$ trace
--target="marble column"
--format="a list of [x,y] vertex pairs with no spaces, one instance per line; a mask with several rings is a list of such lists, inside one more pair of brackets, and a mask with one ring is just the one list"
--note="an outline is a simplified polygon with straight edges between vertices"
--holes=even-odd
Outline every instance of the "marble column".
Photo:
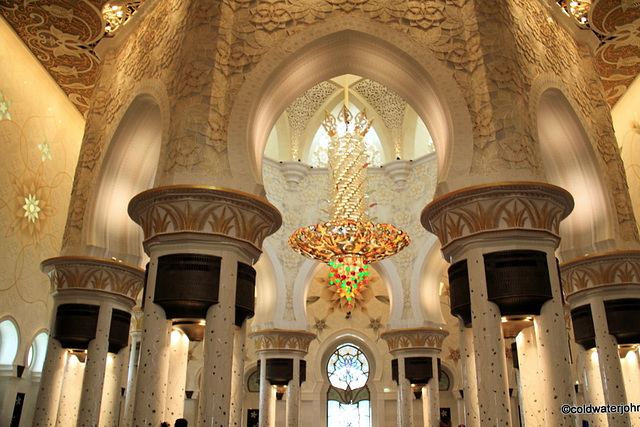
[[58,409],[63,381],[67,356],[67,351],[63,348],[59,341],[53,338],[50,333],[46,355],[39,387],[36,405],[36,410],[33,423],[33,427],[53,427],[56,423],[56,416]]
[[476,375],[475,354],[473,347],[473,332],[471,328],[465,327],[463,321],[459,319],[460,347],[460,352],[462,371],[464,410],[464,419],[466,427],[480,427],[480,420],[478,412],[478,392]]
[[286,393],[286,418],[285,427],[299,427],[300,411],[300,400],[301,396],[300,389],[301,374],[300,367],[301,363],[299,358],[293,358],[293,378],[289,381]]
[[235,289],[237,266],[238,259],[235,253],[230,252],[223,255],[220,274],[219,301],[208,309],[203,344],[204,355],[199,404],[199,427],[227,426],[229,424],[231,405],[231,389],[233,358],[234,331],[232,322],[235,316]]
[[519,385],[518,383],[521,413],[521,417],[523,421],[523,425],[530,426],[543,426],[545,423],[544,419],[545,415],[544,402],[542,396],[543,392],[539,386],[540,373],[538,366],[538,355],[535,329],[532,327],[526,327],[516,336],[517,356],[519,364],[518,373]]
[[182,332],[174,329],[171,333],[171,338],[169,362],[169,370],[167,386],[165,417],[166,420],[174,420],[183,417],[185,398],[185,390],[187,371],[189,344],[189,338]]
[[397,421],[396,423],[398,427],[411,427],[413,419],[413,403],[414,397],[411,388],[411,382],[406,378],[405,367],[405,358],[400,355],[397,359],[398,372],[397,399]]
[[[640,404],[640,388],[638,385],[638,381],[640,378],[640,361],[638,355],[638,347],[636,346],[629,351],[628,351],[621,360],[625,382],[625,388],[627,395],[628,402],[638,405]],[[630,413],[631,425],[635,427],[640,427],[640,412],[633,412],[635,413]]]
[[478,407],[479,415],[483,425],[500,426],[511,426],[510,404],[506,354],[502,330],[500,310],[497,305],[488,300],[488,294],[485,273],[482,248],[475,248],[466,253],[469,276],[469,288],[475,290],[470,293],[473,324],[472,330],[473,334],[476,371],[476,378],[478,390]]
[[256,351],[260,361],[260,401],[259,405],[260,417],[259,423],[260,427],[272,427],[276,425],[276,410],[275,391],[267,374],[268,359],[288,359],[292,361],[292,369],[288,377],[287,398],[284,423],[287,427],[299,425],[300,413],[300,395],[301,361],[308,352],[309,344],[317,335],[306,331],[301,331],[274,329],[272,330],[263,330],[252,332],[249,336],[255,343]]
[[[568,357],[568,339],[562,339],[564,327],[559,282],[554,272],[556,263],[553,254],[559,243],[559,223],[573,210],[573,200],[570,194],[561,188],[544,183],[511,182],[482,185],[461,189],[437,199],[425,207],[421,216],[422,226],[436,234],[441,242],[444,258],[452,263],[466,262],[466,269],[460,269],[457,285],[458,298],[456,310],[472,325],[479,421],[482,426],[509,426],[512,422],[504,342],[500,321],[504,310],[505,316],[537,315],[535,304],[541,304],[539,337],[545,347],[538,355],[545,362],[541,382],[551,395],[544,398],[556,399],[551,408],[545,409],[551,420],[545,421],[554,425],[570,425],[558,410],[562,403],[573,403],[572,384],[570,380],[570,363]],[[500,259],[511,255],[536,261],[532,264],[541,269],[542,261],[546,259],[550,295],[546,303],[529,300],[529,288],[546,286],[543,281],[528,280],[515,296],[511,282],[516,278],[501,275]],[[492,266],[491,274],[501,283],[490,282],[494,295],[490,298],[485,267],[485,262]],[[512,298],[522,299],[518,304],[511,305]],[[517,274],[515,270],[509,270],[508,275]],[[560,355],[557,361],[553,358],[556,354]],[[526,268],[522,268],[522,274],[526,274]]]
[[275,414],[275,395],[273,392],[272,386],[266,375],[266,363],[267,359],[264,353],[259,356],[260,360],[260,389],[259,412],[259,427],[270,427],[274,425],[272,421]]
[[545,414],[545,424],[549,427],[564,425],[569,426],[575,424],[575,416],[571,414],[563,414],[560,408],[565,404],[575,405],[574,384],[570,367],[571,363],[568,343],[569,338],[564,313],[563,300],[559,278],[556,267],[556,259],[554,253],[555,245],[546,249],[553,299],[544,303],[539,316],[535,316],[534,320],[539,362],[538,367],[541,375],[540,379],[543,395]]
[[234,427],[238,427],[242,426],[243,420],[244,377],[245,355],[246,333],[246,322],[244,322],[242,327],[234,326],[234,350],[233,367],[232,390],[230,426]]
[[128,347],[125,347],[116,354],[111,353],[107,354],[105,375],[99,426],[102,427],[119,427],[121,395],[121,381],[125,362],[128,358]]
[[[428,404],[422,403],[424,425],[438,425],[439,415],[439,387],[438,358],[441,351],[442,343],[449,332],[442,327],[435,327],[431,328],[419,327],[420,328],[394,329],[381,333],[380,337],[386,341],[391,355],[397,360],[398,372],[397,426],[413,426],[413,401],[415,400],[411,381],[431,377],[425,384],[420,384],[428,396]],[[427,367],[425,359],[431,359],[431,372],[409,372],[406,368],[408,358],[421,358],[424,363],[419,365]]]
[[[617,341],[609,332],[604,304],[601,300],[591,300],[591,307],[592,316],[596,339],[596,345],[605,401],[609,404],[616,405],[627,403],[624,380],[622,373],[622,367],[620,361]],[[622,427],[631,425],[629,414],[608,413],[607,416],[610,426]]]
[[85,371],[83,380],[79,414],[78,417],[78,426],[89,427],[97,426],[99,422],[105,376],[106,362],[109,344],[109,334],[111,322],[112,305],[104,304],[100,306],[96,331],[96,337],[89,343],[85,365]]
[[141,341],[142,333],[142,329],[137,329],[132,326],[140,323],[141,312],[138,316],[132,316],[132,324],[131,340],[128,364],[124,411],[122,418],[122,425],[125,427],[133,427],[133,417],[135,390],[136,384]]
[[[580,346],[579,355],[583,362],[583,377],[585,404],[602,405],[606,403],[604,397],[597,350],[594,348],[589,350],[585,350]],[[600,414],[585,414],[582,418],[588,421],[592,425],[596,426],[600,425],[604,426],[607,425],[607,418],[606,414],[598,413]]]
[[[79,425],[78,422],[79,408],[82,392],[82,386],[85,370],[85,363],[80,361],[77,355],[68,353],[66,362],[59,406],[57,410],[56,423],[56,427],[66,427]],[[81,353],[80,357],[84,359],[85,355]]]
[[167,319],[164,310],[158,305],[153,302],[158,261],[157,255],[151,258],[148,267],[148,275],[143,306],[144,315],[143,319],[144,331],[141,341],[138,370],[135,389],[134,406],[132,425],[138,427],[157,427],[165,420],[164,416],[166,400],[166,387],[168,379],[171,321]]
[[[281,217],[276,208],[258,197],[228,189],[202,186],[176,185],[152,189],[138,195],[131,200],[128,211],[132,219],[141,226],[145,237],[144,247],[150,259],[145,306],[144,328],[146,332],[143,338],[134,414],[135,427],[154,426],[162,421],[160,406],[166,403],[165,383],[157,374],[153,380],[156,384],[148,384],[146,368],[165,373],[168,366],[168,332],[165,313],[160,307],[154,308],[153,298],[159,257],[165,255],[219,258],[219,283],[211,283],[218,295],[213,295],[213,288],[188,290],[197,306],[186,318],[206,321],[203,341],[204,355],[198,406],[198,427],[228,425],[230,420],[235,311],[235,298],[239,262],[250,266],[260,257],[262,241],[281,226]],[[189,310],[183,307],[177,309],[181,314]],[[150,354],[151,344],[155,347],[154,355]],[[202,290],[206,295],[195,295]]]

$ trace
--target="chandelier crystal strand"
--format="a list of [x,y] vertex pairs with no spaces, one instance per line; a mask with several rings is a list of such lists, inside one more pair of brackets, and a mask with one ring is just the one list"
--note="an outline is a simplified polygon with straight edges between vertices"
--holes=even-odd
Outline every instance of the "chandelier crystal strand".
[[[292,248],[305,256],[328,264],[330,269],[329,281],[340,301],[340,307],[349,315],[354,308],[366,302],[362,294],[363,289],[368,285],[369,265],[373,262],[392,256],[410,243],[408,236],[402,231],[389,224],[375,224],[368,220],[366,186],[368,164],[365,149],[364,137],[371,126],[364,110],[353,117],[345,104],[338,116],[338,120],[327,112],[322,125],[332,139],[328,149],[330,182],[330,221],[295,230],[288,243]],[[343,125],[344,131],[339,134],[338,121]]]

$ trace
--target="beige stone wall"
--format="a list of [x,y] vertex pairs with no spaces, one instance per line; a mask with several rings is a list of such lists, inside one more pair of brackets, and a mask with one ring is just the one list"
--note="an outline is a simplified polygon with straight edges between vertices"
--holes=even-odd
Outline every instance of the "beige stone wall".
[[20,347],[15,364],[24,365],[31,341],[40,330],[49,328],[51,303],[49,278],[38,269],[42,260],[59,255],[64,227],[66,222],[70,193],[84,126],[84,119],[61,90],[4,21],[0,19],[0,229],[0,245],[2,256],[0,260],[0,319],[10,315],[19,325]]

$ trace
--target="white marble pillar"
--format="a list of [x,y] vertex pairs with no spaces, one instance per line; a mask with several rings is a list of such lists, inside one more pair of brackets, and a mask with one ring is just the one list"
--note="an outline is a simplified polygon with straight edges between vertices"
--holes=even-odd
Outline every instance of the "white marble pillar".
[[301,396],[300,389],[300,365],[301,363],[299,358],[293,358],[293,378],[289,381],[286,393],[286,427],[299,427],[300,411],[300,400]]
[[510,400],[507,373],[507,365],[504,342],[501,324],[501,315],[498,306],[488,300],[488,296],[482,248],[474,248],[467,253],[472,320],[473,341],[474,345],[478,398],[479,417],[482,421],[482,426],[506,427],[511,425]]
[[140,356],[139,346],[142,335],[142,330],[131,331],[130,337],[131,344],[130,347],[127,374],[126,391],[125,396],[124,413],[122,419],[122,425],[125,427],[133,427],[133,419],[134,403],[136,384],[138,366],[139,354]]
[[548,427],[575,425],[575,416],[571,414],[563,414],[560,407],[565,404],[576,405],[568,343],[569,339],[564,316],[564,310],[561,293],[561,287],[556,267],[555,246],[547,250],[547,261],[553,298],[543,304],[540,315],[535,317],[534,323],[538,348],[539,362],[538,366],[540,374],[539,385],[542,389],[545,411],[545,422]]
[[[583,381],[585,404],[591,404],[597,406],[606,404],[604,397],[598,359],[598,354],[595,348],[585,351],[581,346],[579,357],[581,357],[583,362]],[[583,414],[582,419],[587,420],[590,425],[597,426],[601,425],[606,427],[607,423],[607,419],[605,414],[600,413],[598,414]]]
[[516,336],[517,352],[517,356],[519,363],[518,376],[519,400],[521,411],[521,418],[525,426],[544,426],[545,412],[542,391],[539,386],[540,376],[538,365],[538,355],[535,331],[534,327],[526,327]]
[[57,415],[64,375],[67,356],[67,351],[61,345],[59,341],[50,336],[48,342],[47,352],[40,381],[34,418],[33,423],[33,427],[53,427],[56,423],[56,415]]
[[273,425],[272,420],[274,415],[275,403],[271,401],[276,399],[273,392],[274,391],[269,381],[266,377],[266,364],[267,358],[263,353],[259,355],[260,359],[260,391],[259,414],[259,427],[270,427]]
[[211,306],[207,311],[205,333],[203,341],[204,355],[199,404],[199,416],[198,427],[228,426],[230,418],[234,331],[233,324],[235,316],[235,298],[237,275],[237,253],[230,252],[223,252],[221,263],[218,303]]
[[231,406],[231,415],[230,426],[235,427],[242,427],[244,384],[245,349],[246,337],[246,321],[241,327],[234,326],[234,345],[233,350],[234,354],[233,363],[232,393]]
[[[640,405],[640,388],[639,384],[640,378],[640,362],[637,349],[630,351],[621,360],[626,391],[628,402],[636,405]],[[640,412],[630,413],[631,425],[634,427],[640,427]]]
[[167,320],[164,309],[153,302],[154,297],[158,260],[155,254],[149,262],[149,271],[143,311],[144,315],[143,321],[144,333],[142,337],[139,364],[136,383],[132,426],[138,427],[158,427],[164,420],[164,407],[166,403],[166,387],[168,375],[170,334],[171,330],[171,321]]
[[[614,336],[610,335],[609,332],[604,303],[598,298],[591,301],[591,310],[595,333],[595,337],[599,363],[605,400],[608,404],[615,405],[623,404],[627,403],[625,387],[619,355],[617,342]],[[607,417],[610,426],[622,427],[631,426],[629,414],[625,414],[609,413]]]
[[128,357],[128,347],[124,347],[118,354],[108,353],[106,360],[106,365],[101,409],[99,427],[119,427],[119,422],[121,395],[121,379],[124,366],[124,362]]
[[464,419],[466,427],[480,427],[480,421],[478,411],[478,393],[475,364],[475,354],[473,346],[473,330],[464,326],[464,322],[459,319],[460,347],[460,357],[462,369],[464,412]]
[[398,364],[398,387],[397,391],[398,395],[397,422],[397,427],[411,427],[413,419],[413,404],[414,396],[411,387],[410,381],[406,378],[405,371],[405,359],[403,355],[399,355],[397,358]]
[[79,407],[81,398],[82,386],[85,369],[85,363],[80,362],[77,356],[73,354],[68,354],[64,372],[64,378],[61,393],[59,406],[57,412],[57,417],[56,427],[67,427],[79,425],[78,423]]
[[439,374],[438,370],[437,357],[432,357],[432,377],[426,385],[422,388],[423,420],[424,427],[438,427],[439,425],[440,414],[439,383]]
[[189,340],[187,336],[180,331],[174,329],[171,333],[171,338],[169,364],[169,371],[167,387],[165,413],[165,419],[171,421],[183,417],[184,412],[185,390],[187,371]]

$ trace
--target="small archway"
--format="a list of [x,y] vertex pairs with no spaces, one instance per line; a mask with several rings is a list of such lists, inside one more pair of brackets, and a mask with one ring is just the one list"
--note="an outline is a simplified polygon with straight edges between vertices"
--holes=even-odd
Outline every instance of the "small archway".
[[19,335],[18,328],[12,319],[5,319],[0,322],[0,366],[12,366],[18,351],[19,345]]

